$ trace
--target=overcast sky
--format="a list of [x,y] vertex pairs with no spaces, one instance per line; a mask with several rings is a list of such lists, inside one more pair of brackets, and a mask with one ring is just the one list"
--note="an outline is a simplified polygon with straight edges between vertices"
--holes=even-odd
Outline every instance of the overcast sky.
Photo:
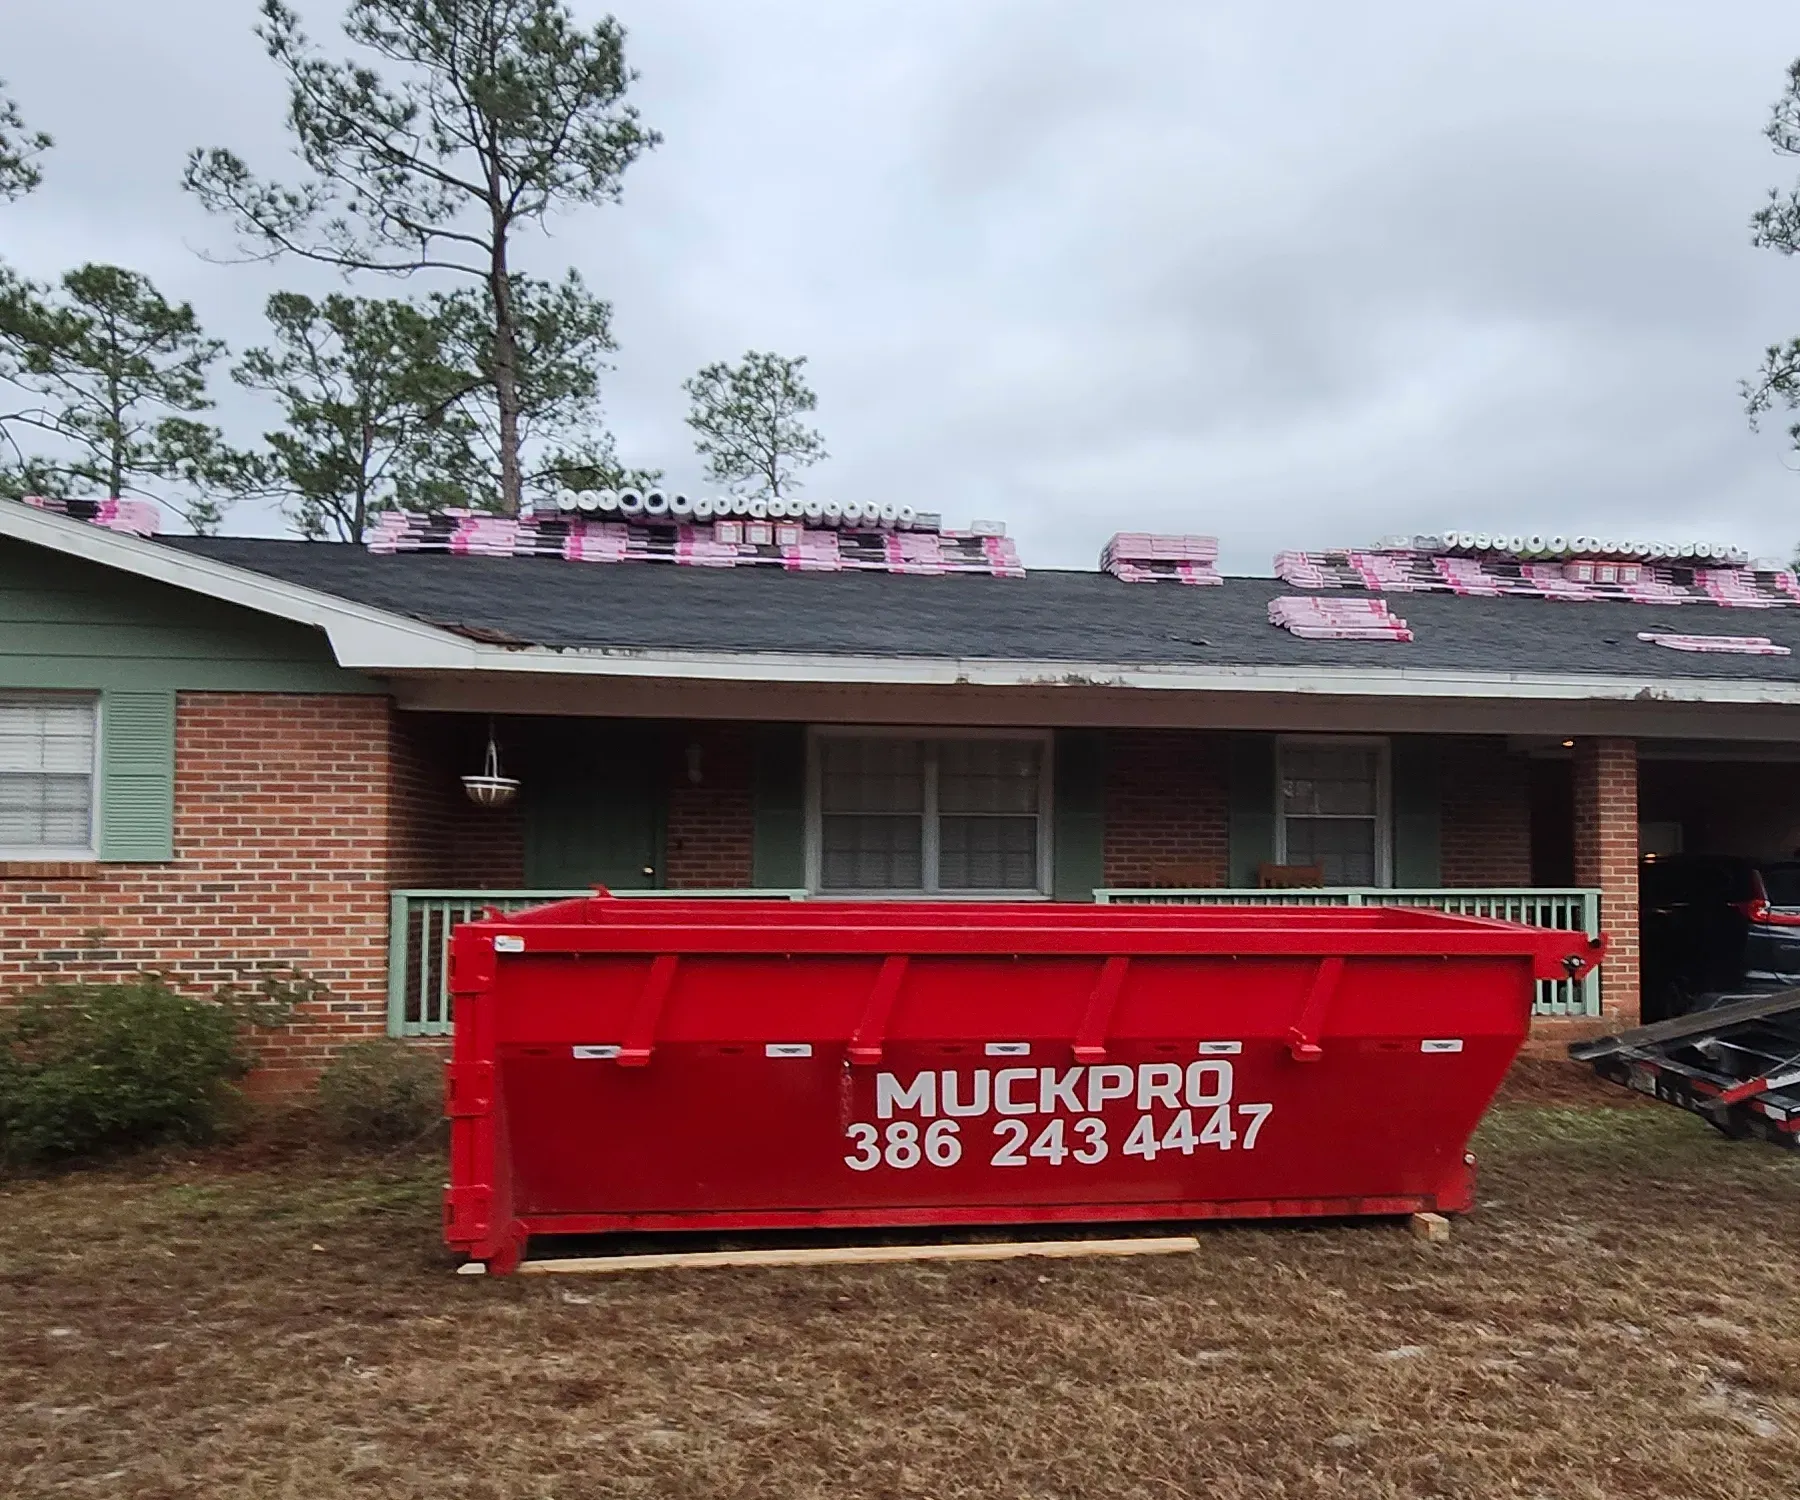
[[[1233,571],[1266,571],[1272,552],[1452,527],[1717,538],[1785,556],[1800,536],[1800,473],[1780,431],[1748,433],[1736,388],[1771,340],[1800,332],[1800,265],[1749,247],[1747,219],[1768,187],[1800,175],[1759,133],[1800,41],[1800,10],[1773,0],[1510,0],[1482,5],[1286,0],[634,0],[621,6],[640,109],[667,142],[629,171],[622,205],[569,214],[528,251],[534,270],[576,265],[613,304],[620,349],[605,398],[622,457],[698,486],[679,382],[701,364],[755,347],[809,355],[831,458],[807,491],[1007,520],[1030,566],[1089,566],[1115,529],[1217,533]],[[259,339],[261,299],[279,285],[329,287],[305,267],[209,266],[195,252],[230,240],[177,185],[190,146],[228,144],[265,171],[286,170],[281,91],[252,33],[252,0],[0,0],[0,69],[31,123],[58,137],[41,192],[0,213],[0,255],[39,276],[94,258],[143,269],[237,348]],[[337,4],[305,3],[310,32],[336,49]],[[225,416],[242,437],[261,419],[247,397],[227,393]],[[278,519],[240,510],[227,529],[273,532]]]

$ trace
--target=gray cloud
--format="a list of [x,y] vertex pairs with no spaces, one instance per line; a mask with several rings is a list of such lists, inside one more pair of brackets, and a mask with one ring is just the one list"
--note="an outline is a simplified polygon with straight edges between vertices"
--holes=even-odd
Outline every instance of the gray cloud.
[[[812,482],[821,493],[914,499],[1010,521],[1030,564],[1085,566],[1121,527],[1218,532],[1231,566],[1261,568],[1275,550],[1451,525],[1713,535],[1783,553],[1800,533],[1782,437],[1747,433],[1734,389],[1769,340],[1800,331],[1800,267],[1748,247],[1746,220],[1764,190],[1800,167],[1772,158],[1757,132],[1800,34],[1775,1],[1449,7],[1412,3],[956,0],[823,6],[798,0],[667,0],[618,12],[630,29],[640,105],[668,142],[629,175],[623,206],[568,216],[527,253],[543,270],[574,262],[615,303],[621,348],[606,400],[624,455],[696,480],[678,385],[698,364],[755,346],[811,354],[833,459]],[[286,152],[273,74],[250,33],[254,6],[217,0],[78,0],[27,8],[15,0],[0,64],[31,118],[60,137],[44,192],[0,215],[1,253],[41,275],[90,257],[144,268],[239,347],[258,338],[260,301],[274,286],[330,284],[302,267],[212,267],[193,251],[228,243],[176,186],[186,148],[221,142],[272,168]],[[260,420],[249,398],[229,392],[223,412],[235,426]],[[335,7],[307,5],[312,31],[330,34]]]

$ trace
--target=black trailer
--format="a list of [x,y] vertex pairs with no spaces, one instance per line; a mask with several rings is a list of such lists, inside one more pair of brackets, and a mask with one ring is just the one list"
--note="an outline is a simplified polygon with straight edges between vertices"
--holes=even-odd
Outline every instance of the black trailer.
[[1709,1008],[1570,1047],[1571,1058],[1590,1063],[1598,1076],[1698,1114],[1733,1139],[1760,1138],[1790,1149],[1800,1149],[1800,988],[1742,997],[1721,997],[1722,1002]]

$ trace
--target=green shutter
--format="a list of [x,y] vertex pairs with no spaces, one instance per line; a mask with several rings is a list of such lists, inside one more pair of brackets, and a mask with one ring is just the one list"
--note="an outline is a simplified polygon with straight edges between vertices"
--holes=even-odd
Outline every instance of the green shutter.
[[112,862],[152,862],[173,860],[174,776],[176,695],[172,692],[106,692],[101,700],[100,859]]
[[799,889],[805,886],[805,813],[806,737],[803,725],[772,724],[756,726],[753,749],[753,884],[760,889]]
[[1106,741],[1103,731],[1068,730],[1055,733],[1052,813],[1053,897],[1063,901],[1093,901],[1093,891],[1104,884],[1104,790]]
[[1231,737],[1229,754],[1229,872],[1233,888],[1257,888],[1262,864],[1275,861],[1277,791],[1275,737],[1261,734],[1236,734]]
[[1392,740],[1391,773],[1394,832],[1393,859],[1393,884],[1402,888],[1432,888],[1441,884],[1440,833],[1440,772],[1439,741],[1426,736],[1402,736]]

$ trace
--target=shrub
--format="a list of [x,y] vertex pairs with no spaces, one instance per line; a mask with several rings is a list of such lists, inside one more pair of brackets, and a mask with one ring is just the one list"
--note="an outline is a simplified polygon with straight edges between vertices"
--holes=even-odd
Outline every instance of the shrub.
[[343,1143],[364,1146],[389,1146],[414,1142],[431,1132],[442,1120],[442,1061],[435,1053],[395,1039],[385,1038],[351,1044],[343,1049],[322,1074],[318,1087],[320,1110],[328,1130]]
[[240,1013],[231,1006],[176,994],[161,978],[147,976],[124,983],[55,985],[23,995],[15,1006],[0,1008],[0,1162],[39,1164],[172,1140],[199,1142],[214,1136],[235,1093],[231,1083],[246,1072],[251,1061],[239,1041]]

